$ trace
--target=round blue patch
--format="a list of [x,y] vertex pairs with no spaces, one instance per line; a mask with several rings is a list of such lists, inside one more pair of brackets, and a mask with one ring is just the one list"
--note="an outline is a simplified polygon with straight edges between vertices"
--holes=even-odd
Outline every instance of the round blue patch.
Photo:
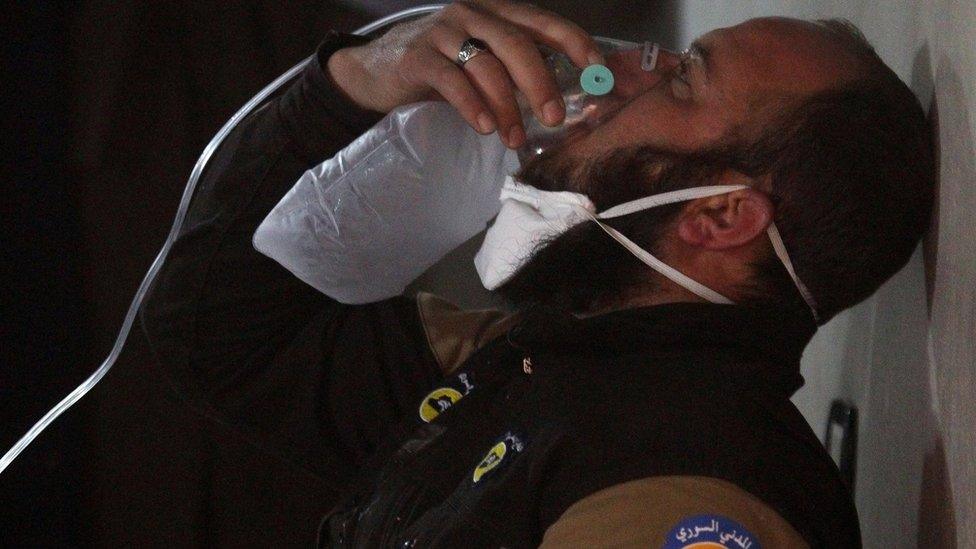
[[761,549],[761,545],[758,539],[740,524],[726,517],[718,515],[698,515],[683,519],[668,533],[665,539],[664,549],[720,549],[724,548],[743,549]]

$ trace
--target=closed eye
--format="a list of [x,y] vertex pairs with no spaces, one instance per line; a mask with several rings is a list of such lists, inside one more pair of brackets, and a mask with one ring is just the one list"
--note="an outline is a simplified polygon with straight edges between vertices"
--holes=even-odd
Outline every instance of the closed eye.
[[689,97],[691,89],[689,78],[689,71],[690,55],[688,50],[685,50],[680,56],[678,65],[672,70],[671,77],[671,84],[672,92],[677,98],[685,99]]
[[678,66],[676,67],[674,76],[687,84],[688,84],[688,61],[686,57],[682,57],[680,61]]

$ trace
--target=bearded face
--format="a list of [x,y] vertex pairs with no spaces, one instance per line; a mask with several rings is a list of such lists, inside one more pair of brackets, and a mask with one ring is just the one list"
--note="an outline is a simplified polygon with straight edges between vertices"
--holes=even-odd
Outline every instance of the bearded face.
[[[637,293],[652,290],[657,283],[657,275],[611,238],[593,222],[584,222],[548,242],[542,242],[527,263],[506,283],[497,290],[520,309],[539,305],[559,308],[577,313],[621,306]],[[569,154],[571,142],[564,143],[525,163],[515,178],[525,184],[547,191],[569,191],[587,195],[599,211],[649,195],[708,184],[719,171],[721,163],[705,154],[688,155],[647,147],[633,147],[616,150],[593,159],[576,159]],[[656,244],[682,206],[678,204],[643,211],[606,222],[652,253],[656,253]]]

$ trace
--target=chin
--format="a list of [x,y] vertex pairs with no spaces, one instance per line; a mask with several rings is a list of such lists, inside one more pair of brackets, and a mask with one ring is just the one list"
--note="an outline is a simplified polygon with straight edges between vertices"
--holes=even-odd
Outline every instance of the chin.
[[578,314],[589,312],[601,304],[617,300],[644,272],[645,266],[634,258],[593,223],[583,223],[572,228],[567,232],[540,246],[522,268],[507,282],[496,291],[519,310],[542,307]]

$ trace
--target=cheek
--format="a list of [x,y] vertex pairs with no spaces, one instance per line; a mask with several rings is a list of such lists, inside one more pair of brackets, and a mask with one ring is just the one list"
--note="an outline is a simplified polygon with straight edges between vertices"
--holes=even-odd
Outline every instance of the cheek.
[[642,51],[636,50],[609,56],[607,60],[607,65],[614,74],[615,83],[612,94],[625,99],[629,99],[647,91],[659,84],[664,75],[663,71],[644,71],[640,68]]
[[588,155],[634,145],[644,145],[675,150],[693,150],[700,143],[699,128],[706,124],[699,118],[702,114],[686,106],[678,104],[660,90],[654,90],[632,101],[607,122],[594,129],[579,145],[578,153]]

